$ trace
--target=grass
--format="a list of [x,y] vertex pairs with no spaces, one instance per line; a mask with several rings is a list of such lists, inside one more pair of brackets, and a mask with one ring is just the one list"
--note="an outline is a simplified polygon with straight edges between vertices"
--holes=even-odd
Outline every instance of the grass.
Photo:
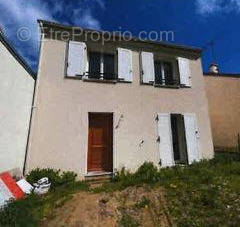
[[123,212],[122,216],[118,223],[118,226],[121,227],[137,227],[141,225],[130,215],[126,212]]
[[[52,191],[45,196],[41,197],[35,195],[31,195],[22,200],[11,204],[6,208],[0,212],[0,226],[37,226],[46,218],[52,217],[56,208],[62,205],[71,198],[73,193],[81,190],[95,192],[110,192],[124,189],[131,186],[147,184],[152,187],[161,187],[165,189],[167,205],[173,223],[179,226],[237,226],[240,221],[240,156],[233,157],[226,155],[220,155],[209,161],[204,161],[185,167],[177,166],[173,168],[159,170],[150,163],[145,163],[134,173],[130,173],[123,169],[116,175],[112,182],[106,183],[101,187],[93,189],[89,189],[86,183],[76,181],[73,173],[66,173],[58,177],[59,174],[51,170],[47,170],[52,178],[55,186]],[[123,213],[122,217],[119,221],[118,226],[138,226],[139,224],[127,213]],[[147,199],[144,199],[136,204],[136,208],[140,209],[150,203]],[[40,169],[27,178],[32,180],[39,179],[37,176],[43,174]]]
[[228,155],[218,155],[215,159],[208,161],[204,161],[185,167],[177,166],[173,168],[157,170],[151,163],[146,163],[139,168],[137,172],[132,174],[124,170],[117,174],[117,175],[113,182],[102,185],[104,186],[95,190],[99,191],[107,191],[122,190],[130,186],[147,184],[153,187],[161,186],[161,187],[165,188],[167,205],[173,222],[178,226],[237,226],[240,221],[240,157],[236,156],[232,157]]

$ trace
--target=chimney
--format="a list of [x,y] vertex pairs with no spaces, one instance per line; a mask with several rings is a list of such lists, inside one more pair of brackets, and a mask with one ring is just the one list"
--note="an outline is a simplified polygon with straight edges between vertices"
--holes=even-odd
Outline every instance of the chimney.
[[214,63],[212,63],[209,68],[209,73],[212,74],[219,74],[219,68],[218,64]]

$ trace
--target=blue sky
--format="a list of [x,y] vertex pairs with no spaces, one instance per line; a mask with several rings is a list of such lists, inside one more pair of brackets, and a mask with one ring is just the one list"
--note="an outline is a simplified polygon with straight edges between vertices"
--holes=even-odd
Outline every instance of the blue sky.
[[[220,67],[221,72],[230,73],[240,73],[240,44],[239,40],[240,34],[240,0],[0,0],[0,25],[6,35],[18,51],[36,71],[38,59],[38,29],[36,19],[43,19],[57,22],[67,24],[77,25],[89,28],[93,28],[112,31],[120,31],[130,30],[132,34],[137,36],[140,31],[174,31],[175,43],[199,47],[204,49],[203,56],[203,65],[204,71],[207,71],[208,66],[213,60],[211,50],[209,43],[213,39],[216,59]],[[27,41],[20,41],[17,36],[17,31],[22,27],[27,27],[31,32],[31,39]]]

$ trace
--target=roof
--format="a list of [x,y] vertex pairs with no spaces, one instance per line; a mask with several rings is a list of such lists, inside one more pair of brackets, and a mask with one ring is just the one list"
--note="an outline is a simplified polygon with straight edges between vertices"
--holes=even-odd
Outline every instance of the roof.
[[6,39],[6,38],[0,28],[0,41],[8,50],[13,56],[22,66],[30,75],[34,80],[36,79],[36,75],[30,67],[26,62],[18,53],[11,43],[10,42],[10,41]]
[[229,77],[240,78],[240,73],[217,73],[219,74],[211,73],[204,73],[204,76],[221,77]]
[[[174,49],[189,51],[200,56],[201,56],[202,50],[202,49],[195,47],[186,46],[182,45],[178,45],[166,42],[160,41],[143,40],[139,38],[134,37],[122,36],[112,32],[111,34],[110,32],[107,34],[109,38],[109,35],[110,33],[111,37],[117,38],[121,38],[126,37],[124,38],[129,38],[129,42],[130,41],[153,44],[169,48]],[[103,36],[105,35],[106,31],[102,31],[84,28],[77,26],[65,25],[49,21],[43,20],[38,20],[39,26],[40,24],[41,31],[42,33],[46,32],[44,28],[51,27],[68,30],[71,29],[75,31],[80,30],[89,34],[98,32],[100,34]]]

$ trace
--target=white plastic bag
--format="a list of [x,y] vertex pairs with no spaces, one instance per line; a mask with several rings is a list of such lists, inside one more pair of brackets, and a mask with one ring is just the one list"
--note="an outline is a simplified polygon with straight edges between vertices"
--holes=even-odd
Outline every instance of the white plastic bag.
[[34,193],[38,194],[39,195],[45,194],[49,191],[51,184],[50,182],[49,184],[49,181],[47,177],[43,177],[45,178],[40,178],[42,179],[38,180],[38,182],[33,184],[34,186]]

